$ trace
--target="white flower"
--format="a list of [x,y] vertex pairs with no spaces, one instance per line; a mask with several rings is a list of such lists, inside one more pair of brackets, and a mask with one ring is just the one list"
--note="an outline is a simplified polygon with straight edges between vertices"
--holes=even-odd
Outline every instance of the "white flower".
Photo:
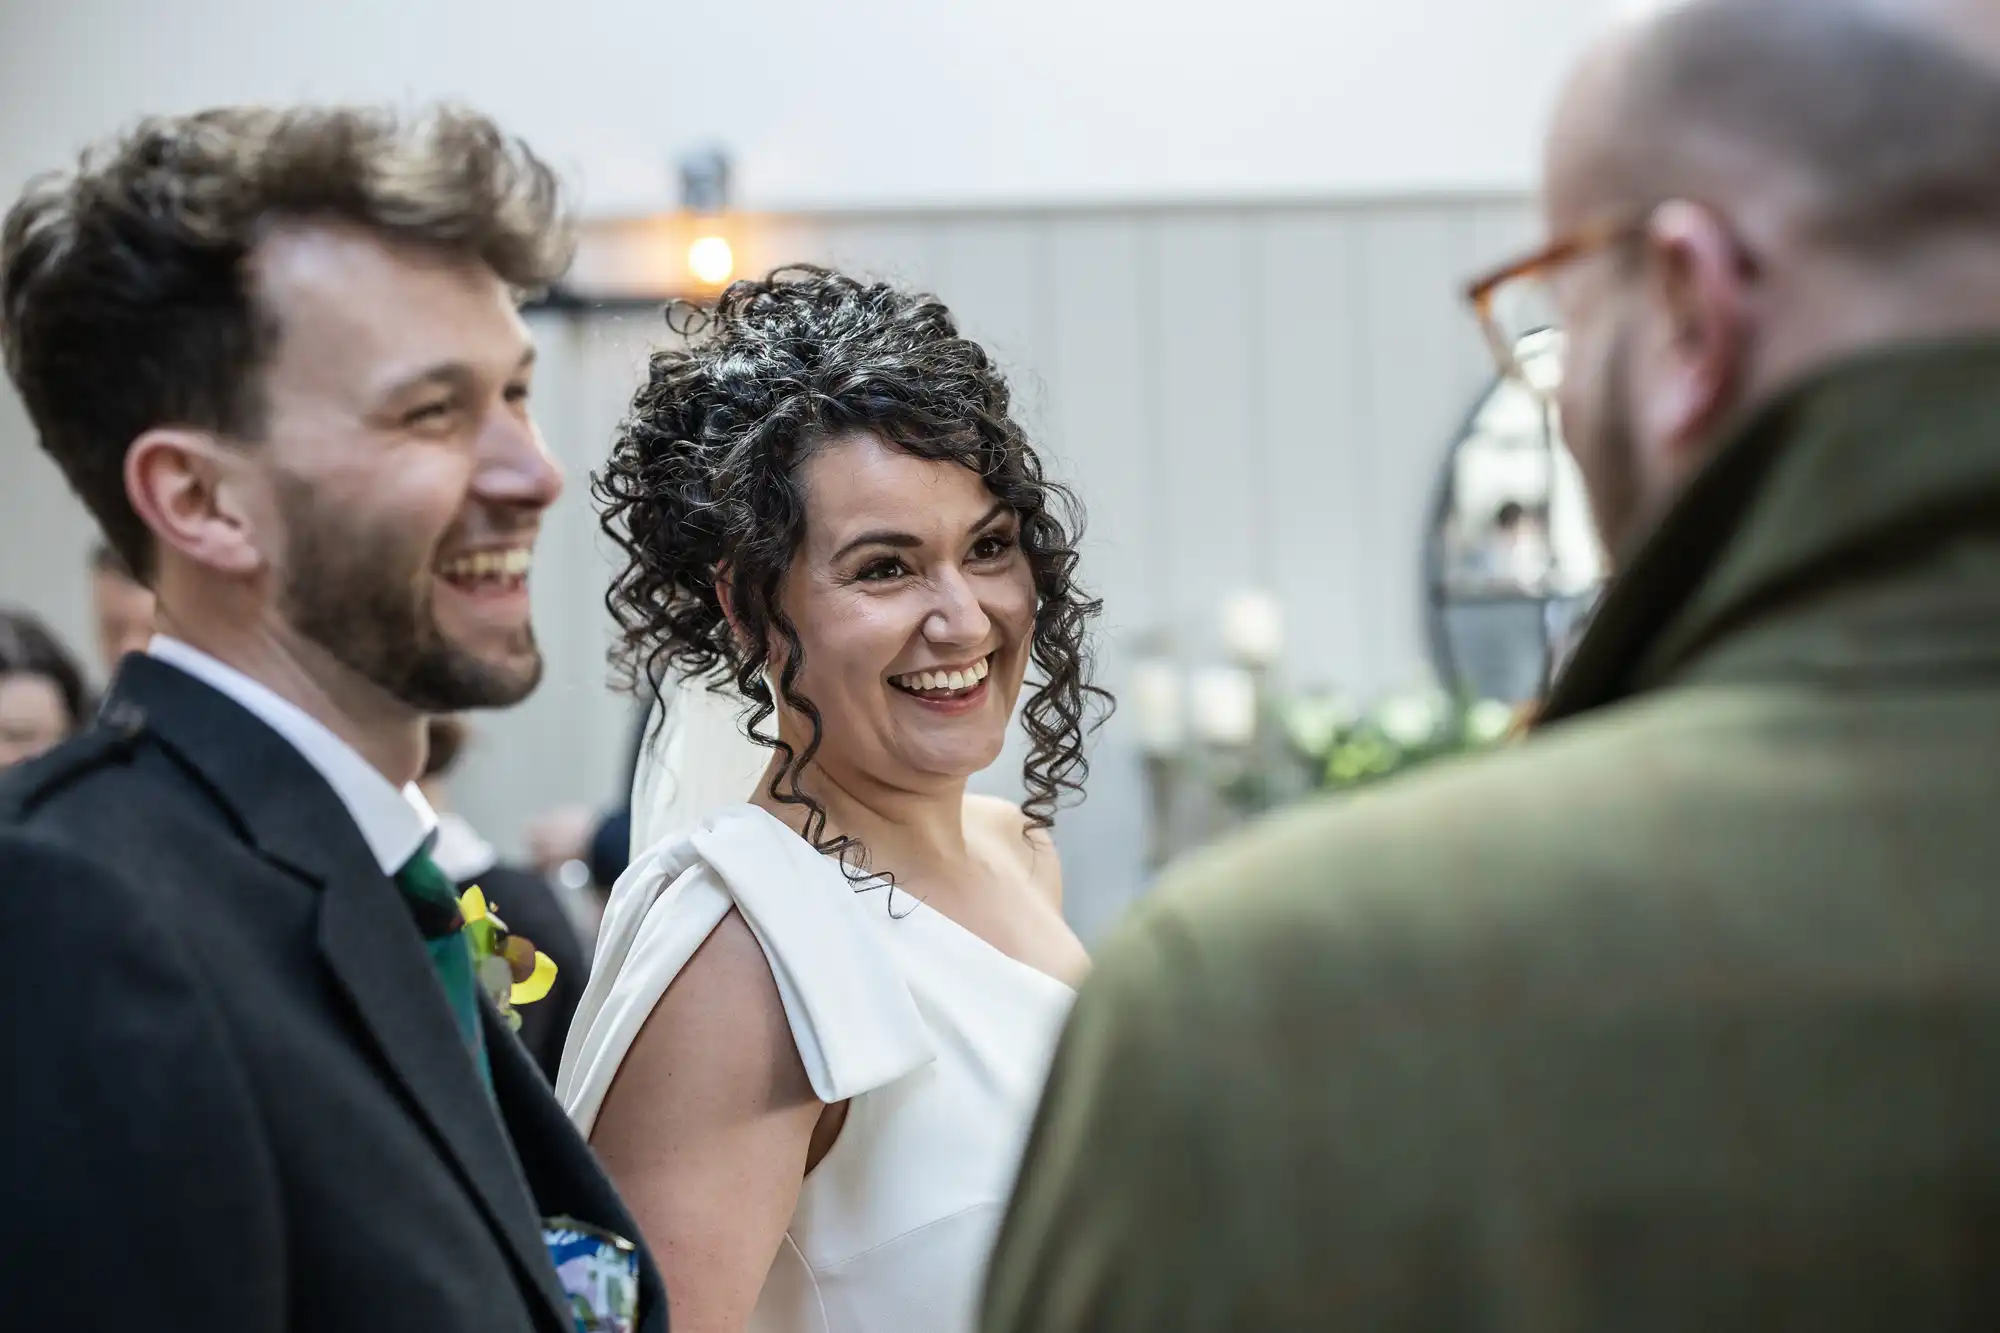
[[1447,706],[1441,695],[1422,693],[1392,697],[1380,704],[1375,711],[1375,724],[1386,739],[1404,749],[1424,744],[1436,735],[1444,719]]
[[1482,700],[1472,705],[1467,718],[1467,730],[1473,740],[1481,744],[1488,744],[1503,739],[1513,724],[1515,711],[1507,705],[1495,700]]
[[1288,701],[1283,710],[1283,724],[1289,740],[1300,751],[1309,755],[1322,755],[1332,746],[1341,730],[1355,720],[1357,712],[1348,700],[1340,696],[1309,696]]

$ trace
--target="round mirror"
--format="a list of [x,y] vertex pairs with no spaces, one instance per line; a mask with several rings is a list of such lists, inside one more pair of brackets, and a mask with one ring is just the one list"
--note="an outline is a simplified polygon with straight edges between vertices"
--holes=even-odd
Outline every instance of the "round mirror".
[[1515,347],[1523,378],[1498,377],[1480,398],[1445,459],[1425,552],[1431,649],[1440,681],[1470,697],[1524,704],[1542,696],[1556,664],[1578,632],[1606,574],[1580,474],[1561,438],[1560,423],[1546,391],[1554,385],[1562,352],[1562,333],[1543,329],[1525,336]]

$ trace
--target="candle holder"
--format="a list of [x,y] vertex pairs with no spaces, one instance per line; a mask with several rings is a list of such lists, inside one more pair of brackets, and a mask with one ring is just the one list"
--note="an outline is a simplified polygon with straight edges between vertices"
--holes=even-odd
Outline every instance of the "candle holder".
[[1300,767],[1288,751],[1273,682],[1284,645],[1282,606],[1273,594],[1252,588],[1229,597],[1220,610],[1220,635],[1225,661],[1184,671],[1163,635],[1150,636],[1128,682],[1124,698],[1137,728],[1148,795],[1147,866],[1154,870],[1191,847],[1222,834],[1304,790]]
[[1223,605],[1221,618],[1222,642],[1231,660],[1252,671],[1268,671],[1281,659],[1284,648],[1284,620],[1282,603],[1274,594],[1262,589],[1246,589],[1231,595]]
[[1187,736],[1186,714],[1180,669],[1168,654],[1165,642],[1156,638],[1147,645],[1147,655],[1135,662],[1126,694],[1130,715],[1136,723],[1147,795],[1145,866],[1150,873],[1163,867],[1175,854],[1173,833],[1181,797]]
[[1155,873],[1166,866],[1177,852],[1173,836],[1180,799],[1182,765],[1174,755],[1146,754],[1142,761],[1147,791],[1146,831],[1143,864],[1148,873]]

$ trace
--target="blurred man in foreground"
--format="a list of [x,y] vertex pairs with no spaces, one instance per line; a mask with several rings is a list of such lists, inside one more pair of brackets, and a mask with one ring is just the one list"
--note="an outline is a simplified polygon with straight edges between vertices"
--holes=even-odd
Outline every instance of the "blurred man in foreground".
[[1612,37],[1574,80],[1552,131],[1545,200],[1551,245],[1507,274],[1547,285],[1569,335],[1562,418],[1620,573],[1530,740],[1512,751],[1278,820],[1184,868],[1105,953],[1069,1028],[995,1261],[985,1315],[989,1333],[1210,1329],[1931,1330],[2000,1327],[2000,966],[2000,149],[2000,11],[1990,3],[1698,0]]

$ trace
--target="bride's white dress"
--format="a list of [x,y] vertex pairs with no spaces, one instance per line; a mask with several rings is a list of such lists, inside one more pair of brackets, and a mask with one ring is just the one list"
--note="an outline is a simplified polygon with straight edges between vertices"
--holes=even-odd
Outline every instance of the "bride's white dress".
[[616,885],[604,918],[593,973],[569,1037],[556,1090],[587,1136],[620,1062],[661,994],[733,905],[764,949],[810,1083],[821,1101],[850,1103],[837,1143],[808,1177],[750,1325],[752,1333],[971,1333],[988,1254],[1072,991],[900,890],[861,889],[783,824],[756,806],[724,808],[639,856]]

